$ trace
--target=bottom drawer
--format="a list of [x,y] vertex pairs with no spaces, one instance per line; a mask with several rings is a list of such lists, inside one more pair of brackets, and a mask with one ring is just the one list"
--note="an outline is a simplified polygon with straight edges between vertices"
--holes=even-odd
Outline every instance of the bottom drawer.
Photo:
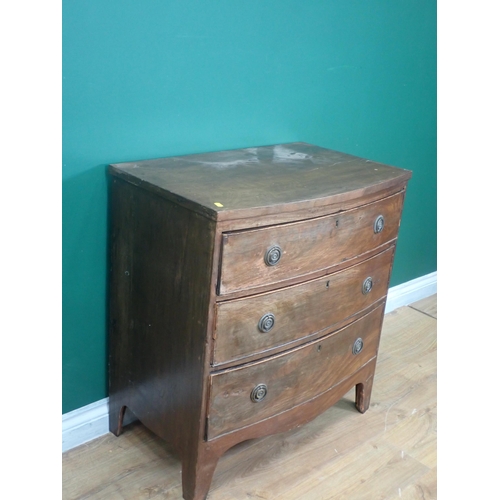
[[236,368],[212,374],[207,426],[207,440],[213,439],[221,435],[235,431],[287,410],[312,398],[326,391],[353,374],[377,354],[384,309],[383,304],[368,314],[344,328],[306,345],[267,359]]

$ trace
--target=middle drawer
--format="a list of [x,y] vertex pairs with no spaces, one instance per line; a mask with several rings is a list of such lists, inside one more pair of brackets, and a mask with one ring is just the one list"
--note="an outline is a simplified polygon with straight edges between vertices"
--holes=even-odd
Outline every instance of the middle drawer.
[[330,328],[337,323],[367,308],[377,301],[383,298],[386,294],[395,247],[393,246],[383,252],[359,264],[335,273],[297,285],[284,288],[280,290],[216,304],[214,335],[215,339],[212,364],[216,366],[242,360],[300,339],[305,338]]

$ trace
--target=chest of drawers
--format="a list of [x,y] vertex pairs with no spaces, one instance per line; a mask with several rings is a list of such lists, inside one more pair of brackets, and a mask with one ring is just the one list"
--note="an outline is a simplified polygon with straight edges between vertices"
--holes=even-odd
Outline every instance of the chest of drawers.
[[368,409],[388,287],[406,188],[411,172],[304,143],[279,145],[110,165],[111,193],[109,315],[109,375],[110,431],[119,436],[126,408],[166,443],[182,462],[183,497],[187,500],[205,499],[219,458],[228,449],[241,441],[291,429],[312,420],[356,386],[356,407],[362,414]]

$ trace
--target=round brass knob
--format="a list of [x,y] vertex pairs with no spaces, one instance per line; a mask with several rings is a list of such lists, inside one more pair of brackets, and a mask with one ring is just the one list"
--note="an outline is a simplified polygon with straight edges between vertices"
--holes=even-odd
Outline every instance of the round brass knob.
[[384,219],[385,218],[381,215],[379,215],[376,219],[374,223],[373,230],[374,228],[374,233],[379,233],[383,230],[385,222]]
[[362,338],[359,338],[354,342],[352,350],[353,355],[356,355],[360,353],[363,348],[363,342]]
[[259,384],[252,390],[250,398],[251,397],[252,402],[256,403],[260,402],[266,397],[267,393],[267,388],[266,384]]
[[264,333],[266,333],[270,331],[274,326],[275,322],[275,318],[274,314],[270,313],[266,313],[268,314],[263,315],[259,321],[258,326],[259,330]]
[[278,245],[274,245],[268,249],[265,254],[264,259],[265,263],[269,266],[273,266],[277,264],[281,258],[282,254],[282,250],[280,246]]
[[373,281],[371,277],[367,277],[364,281],[362,287],[362,293],[365,294],[369,293],[372,289],[373,285]]

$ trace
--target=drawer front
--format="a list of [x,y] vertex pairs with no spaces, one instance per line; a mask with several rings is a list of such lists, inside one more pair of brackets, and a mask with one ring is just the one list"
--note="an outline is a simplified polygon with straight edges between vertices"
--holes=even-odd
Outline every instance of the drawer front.
[[366,308],[386,296],[394,251],[393,247],[355,266],[302,284],[292,286],[276,291],[216,304],[216,319],[213,366],[234,360],[238,360],[322,331]]
[[211,375],[211,388],[208,415],[207,437],[209,440],[255,423],[305,402],[326,391],[353,374],[377,354],[384,307],[380,306],[374,310],[341,330],[286,353],[244,366]]
[[224,233],[223,237],[221,266],[217,294],[222,295],[243,290],[272,284],[303,276],[322,269],[327,269],[356,257],[377,247],[397,238],[403,202],[404,192],[397,194],[368,205],[336,214],[298,222],[245,231]]

